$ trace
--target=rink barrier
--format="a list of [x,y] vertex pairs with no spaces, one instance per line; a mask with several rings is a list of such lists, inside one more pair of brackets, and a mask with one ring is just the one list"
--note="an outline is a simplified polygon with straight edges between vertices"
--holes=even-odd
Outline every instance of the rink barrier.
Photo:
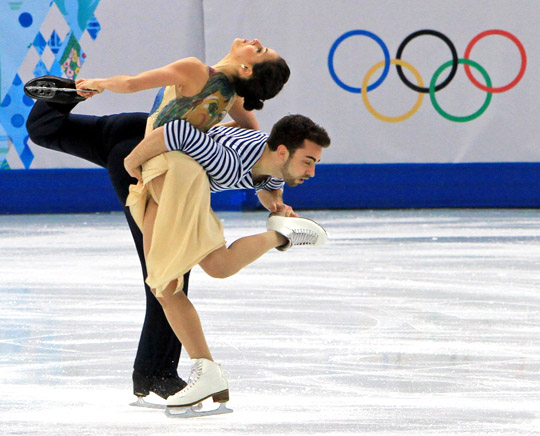
[[[316,177],[295,188],[285,188],[285,202],[297,209],[459,208],[540,207],[540,163],[464,163],[460,164],[328,164],[316,166]],[[110,184],[106,170],[101,169],[38,169],[34,170],[0,170],[0,214],[109,212],[121,210],[121,205]],[[237,190],[212,194],[212,207],[218,211],[256,210],[260,206],[252,190]]]

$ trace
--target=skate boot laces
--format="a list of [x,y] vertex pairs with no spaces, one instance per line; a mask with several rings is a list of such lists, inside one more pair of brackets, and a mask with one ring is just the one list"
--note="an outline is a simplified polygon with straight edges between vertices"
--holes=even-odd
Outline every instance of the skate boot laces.
[[280,251],[285,251],[294,246],[308,245],[315,246],[323,245],[327,240],[327,234],[324,228],[313,220],[301,217],[286,217],[281,213],[271,213],[267,220],[266,227],[268,231],[274,231],[282,235],[287,238],[287,242],[282,245],[275,248]]
[[188,382],[187,386],[182,390],[185,393],[192,389],[195,386],[202,375],[203,371],[203,362],[199,360],[194,363]]
[[308,245],[314,245],[317,241],[318,236],[316,232],[308,229],[291,229],[291,233],[288,235],[289,241],[290,239],[291,246]]

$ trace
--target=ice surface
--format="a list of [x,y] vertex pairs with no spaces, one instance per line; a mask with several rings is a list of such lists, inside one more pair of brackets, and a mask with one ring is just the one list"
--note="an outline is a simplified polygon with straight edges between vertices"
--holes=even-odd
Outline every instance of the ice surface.
[[[198,309],[213,353],[229,378],[233,414],[187,420],[166,418],[162,411],[130,407],[132,365],[144,314],[142,279],[135,251],[122,214],[0,216],[0,435],[246,435],[269,434],[300,435],[540,435],[540,210],[396,210],[392,211],[320,211],[303,213],[324,225],[330,233],[330,244],[320,248],[297,247],[283,253],[274,250],[229,280],[210,279],[197,267],[190,281],[190,297]],[[220,213],[228,241],[263,230],[266,213]],[[184,354],[179,373],[187,378],[190,364]]]

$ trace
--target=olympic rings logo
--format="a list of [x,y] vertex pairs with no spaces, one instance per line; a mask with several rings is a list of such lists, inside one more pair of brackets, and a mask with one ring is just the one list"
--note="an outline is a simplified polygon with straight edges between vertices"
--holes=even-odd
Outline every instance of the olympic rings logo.
[[[451,121],[458,122],[467,122],[476,119],[486,111],[491,101],[493,94],[505,92],[516,86],[522,78],[526,70],[527,58],[525,50],[521,42],[512,34],[504,30],[494,29],[481,32],[470,41],[466,48],[463,58],[459,58],[455,46],[447,36],[435,30],[424,29],[415,32],[406,37],[399,46],[394,59],[390,59],[389,49],[379,36],[366,30],[354,30],[344,33],[333,43],[328,56],[328,66],[331,77],[341,88],[352,93],[360,93],[367,109],[375,117],[386,122],[401,122],[409,118],[418,111],[422,103],[424,94],[429,94],[432,105],[441,116]],[[516,77],[506,85],[497,87],[493,86],[490,76],[485,69],[471,58],[472,49],[481,39],[491,35],[499,35],[510,39],[518,48],[521,58],[521,63],[519,71]],[[337,49],[345,40],[354,36],[363,36],[372,39],[380,46],[384,56],[384,60],[372,66],[365,75],[360,88],[343,83],[334,70],[334,57]],[[381,85],[389,73],[390,65],[395,65],[400,79],[409,88],[419,93],[418,97],[412,108],[407,112],[398,116],[386,116],[376,111],[371,104],[368,98],[368,93]],[[459,65],[463,65],[466,75],[474,86],[486,92],[486,97],[481,107],[475,112],[466,116],[457,116],[449,114],[439,104],[436,97],[436,93],[448,86],[456,74]],[[428,86],[425,86],[421,76],[415,67],[402,59],[402,55],[405,48],[413,39],[424,35],[429,35],[439,38],[447,45],[451,53],[451,59],[440,66],[432,76]],[[404,67],[413,74],[417,84],[411,83],[402,71]],[[480,83],[472,74],[471,67],[477,70],[484,79],[485,84]],[[374,83],[368,84],[375,71],[383,69],[381,76]],[[447,77],[439,83],[437,83],[440,76],[447,68],[451,68]]]

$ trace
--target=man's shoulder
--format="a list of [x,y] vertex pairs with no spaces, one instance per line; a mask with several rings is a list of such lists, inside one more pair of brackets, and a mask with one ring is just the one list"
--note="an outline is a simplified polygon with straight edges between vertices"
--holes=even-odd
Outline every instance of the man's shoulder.
[[242,139],[242,138],[248,141],[256,141],[261,140],[266,141],[269,135],[265,132],[249,129],[245,129],[233,127],[221,126],[215,126],[208,130],[207,134],[212,137],[217,136],[228,137]]

